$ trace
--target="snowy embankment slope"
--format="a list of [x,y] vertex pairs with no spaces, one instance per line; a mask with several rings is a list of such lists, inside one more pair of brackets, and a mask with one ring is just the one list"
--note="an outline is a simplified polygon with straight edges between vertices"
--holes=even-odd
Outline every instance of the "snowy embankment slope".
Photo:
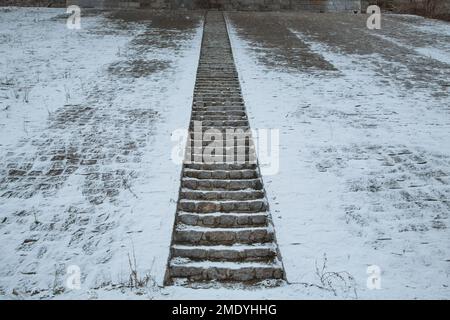
[[0,51],[2,58],[0,63],[0,148],[4,151],[6,147],[15,145],[19,140],[45,128],[47,118],[60,106],[67,104],[77,104],[81,102],[95,78],[95,71],[116,59],[121,47],[125,45],[133,35],[123,32],[114,36],[103,36],[95,33],[101,20],[97,17],[82,17],[82,30],[71,30],[66,27],[66,18],[62,9],[23,8],[3,7],[0,11],[1,16],[0,25]]
[[[326,258],[327,271],[333,272],[344,271],[355,278],[351,284],[360,298],[449,298],[450,249],[448,225],[449,202],[450,130],[449,99],[435,83],[416,91],[409,91],[399,83],[378,73],[376,67],[385,68],[402,67],[377,55],[352,55],[340,53],[338,48],[331,47],[295,30],[290,29],[310,50],[332,64],[338,71],[310,70],[297,73],[275,69],[258,62],[260,57],[272,50],[244,38],[239,29],[232,27],[230,34],[236,62],[252,128],[274,128],[280,130],[280,170],[278,174],[264,177],[264,181],[270,203],[277,236],[288,280],[294,282],[318,283],[316,264],[321,268]],[[381,290],[369,290],[366,285],[369,265],[377,265],[381,270]],[[437,27],[449,29],[446,23],[435,23]],[[335,278],[336,287],[348,285]],[[402,74],[407,79],[415,80],[411,74]],[[435,49],[442,51],[448,48],[440,47]]]
[[[147,281],[151,291],[163,282],[178,194],[181,165],[171,162],[171,132],[188,125],[202,30],[199,16],[194,14],[184,20],[189,27],[164,29],[165,16],[156,17],[155,21],[131,22],[117,21],[98,14],[82,17],[82,30],[66,30],[63,9],[8,8],[1,10],[1,37],[0,52],[7,55],[6,61],[2,59],[1,133],[1,161],[6,166],[1,170],[0,239],[3,248],[0,257],[0,297],[5,298],[109,298],[116,293],[123,298],[137,296],[136,291],[128,288],[132,271],[137,270],[137,280]],[[65,284],[69,265],[79,266],[81,273],[81,290],[69,290]],[[23,97],[25,87],[30,88],[27,102]]]

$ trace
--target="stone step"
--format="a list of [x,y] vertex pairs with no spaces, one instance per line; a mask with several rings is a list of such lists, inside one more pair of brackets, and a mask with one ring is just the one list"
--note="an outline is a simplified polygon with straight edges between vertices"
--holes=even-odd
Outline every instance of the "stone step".
[[186,164],[200,164],[211,165],[215,164],[219,165],[223,164],[227,164],[243,165],[243,164],[247,165],[256,164],[257,162],[254,155],[245,155],[245,159],[241,157],[233,159],[230,159],[230,157],[222,156],[224,157],[218,156],[207,156],[203,157],[203,156],[198,154],[192,155],[187,154],[184,158],[183,163]]
[[217,117],[231,117],[229,116],[236,117],[241,117],[246,119],[247,117],[245,110],[241,110],[244,108],[239,108],[239,109],[235,111],[231,110],[226,110],[206,111],[195,111],[195,109],[192,113],[192,117],[199,117],[203,118],[214,119]]
[[284,275],[283,269],[280,262],[269,263],[259,262],[225,262],[203,261],[196,262],[181,258],[171,260],[169,264],[170,268],[170,276],[174,278],[184,278],[190,282],[209,281],[250,283],[270,279],[283,279]]
[[240,106],[238,105],[234,106],[230,106],[220,105],[221,106],[213,105],[212,105],[204,107],[205,106],[199,106],[193,107],[193,114],[200,114],[205,113],[203,114],[220,113],[224,113],[229,114],[246,112],[244,106]]
[[233,63],[212,63],[202,62],[197,66],[203,70],[207,70],[226,71],[235,71],[236,69]]
[[[230,111],[234,108],[240,111],[246,111],[244,110],[244,106],[242,103],[238,102],[234,102],[230,104],[225,104],[222,99],[218,99],[213,102],[195,101],[193,102],[197,102],[193,107],[194,112],[198,111]],[[202,110],[199,108],[207,108],[216,107],[216,109],[214,110],[213,109],[209,110]]]
[[186,168],[198,170],[242,170],[249,169],[254,170],[257,168],[256,164],[233,164],[235,163],[227,164],[202,164],[193,163],[189,164],[186,164],[185,167]]
[[180,194],[181,198],[189,200],[213,200],[217,201],[222,200],[249,200],[260,199],[264,198],[264,192],[261,190],[256,190],[250,189],[234,191],[205,191],[195,190],[184,188],[186,189],[182,189]]
[[237,170],[197,170],[193,169],[185,168],[183,174],[184,177],[187,177],[201,179],[224,179],[228,180],[233,179],[252,179],[259,178],[259,174],[258,171],[249,169]]
[[231,163],[237,160],[253,160],[256,164],[256,155],[254,146],[249,146],[241,147],[243,146],[229,147],[215,147],[211,141],[208,145],[200,147],[192,147],[186,150],[186,159],[189,159],[189,157],[199,157],[195,159],[203,159],[205,163],[215,163],[220,160],[221,163],[226,162],[227,158]]
[[[200,147],[197,147],[197,143],[199,146],[198,140],[200,140],[202,145],[201,150],[205,149],[202,147],[210,146],[214,142],[222,143],[223,147],[226,148],[225,151],[229,151],[235,148],[242,148],[246,147],[247,152],[249,149],[247,148],[252,147],[254,150],[249,151],[254,151],[256,150],[253,143],[252,139],[249,137],[241,139],[225,139],[228,137],[224,134],[222,139],[218,138],[219,139],[210,139],[210,136],[203,137],[203,139],[195,139],[191,138],[186,145],[191,147],[191,152],[199,153]],[[241,151],[243,150],[237,149],[236,151]]]
[[249,124],[247,119],[241,120],[214,120],[210,119],[212,120],[205,120],[201,121],[203,127],[248,127]]
[[229,88],[221,87],[217,86],[210,89],[209,88],[201,87],[196,87],[194,90],[194,94],[208,94],[215,95],[218,93],[230,93],[238,95],[241,95],[241,93],[238,87]]
[[180,196],[184,199],[189,200],[213,200],[217,201],[222,200],[249,200],[264,199],[264,192],[261,190],[255,190],[251,189],[232,191],[212,191],[194,190],[185,188],[187,189],[182,189]]
[[199,98],[213,98],[215,99],[224,97],[231,98],[242,98],[242,95],[236,90],[232,92],[233,91],[226,91],[228,90],[222,91],[219,89],[220,90],[216,90],[213,92],[196,92],[196,97]]
[[215,97],[208,97],[194,96],[193,100],[195,104],[196,103],[203,103],[214,102],[217,104],[221,104],[228,103],[226,104],[238,103],[242,103],[244,98],[240,97],[230,97],[224,96],[219,98]]
[[186,258],[192,261],[200,261],[204,260],[213,261],[227,261],[246,262],[259,261],[272,262],[276,256],[276,250],[273,243],[266,244],[244,245],[220,246],[222,245],[214,246],[196,246],[174,245],[171,247],[172,253],[172,257]]
[[220,245],[247,244],[263,243],[272,242],[274,239],[274,235],[272,229],[268,227],[231,228],[212,228],[179,224],[178,223],[174,233],[174,244],[195,245]]
[[219,88],[217,89],[226,88],[236,88],[236,89],[240,88],[240,86],[239,82],[235,78],[234,80],[230,80],[228,81],[224,80],[220,81],[209,81],[205,80],[197,81],[195,86],[193,87],[195,88],[204,87]]
[[223,108],[227,110],[237,107],[245,108],[245,106],[243,102],[236,102],[229,104],[225,104],[222,102],[216,101],[202,102],[198,101],[198,102],[193,101],[193,110],[200,107],[212,107]]
[[209,63],[205,61],[200,63],[198,69],[207,71],[209,70],[220,71],[231,72],[235,72],[236,70],[233,64],[231,63]]
[[186,161],[191,160],[196,160],[192,162],[209,164],[220,163],[256,163],[256,155],[254,150],[240,147],[237,153],[235,149],[230,149],[228,153],[223,148],[221,149],[219,148],[215,149],[211,146],[205,146],[202,152],[199,148],[196,149],[186,150],[185,159]]
[[197,72],[197,77],[200,79],[219,79],[217,80],[224,79],[237,79],[238,77],[237,73],[235,72],[214,71],[207,72],[206,70],[205,70],[199,70],[201,71]]
[[228,115],[222,114],[213,115],[209,114],[207,115],[200,113],[199,114],[193,115],[191,119],[191,121],[200,121],[204,123],[208,121],[218,121],[222,122],[227,121],[246,121],[247,124],[248,122],[247,117],[239,115],[235,115],[229,114]]
[[182,187],[197,190],[235,190],[250,189],[261,190],[263,186],[261,179],[235,179],[231,180],[209,179],[202,179],[190,178],[182,177]]
[[267,212],[257,213],[224,213],[220,212],[208,213],[198,213],[184,212],[180,211],[177,216],[177,223],[181,223],[187,225],[208,227],[215,228],[231,228],[254,227],[262,227],[268,225],[268,217]]
[[204,81],[224,82],[240,81],[239,80],[237,74],[232,75],[224,74],[225,75],[217,74],[209,74],[203,73],[197,75],[197,81],[201,82]]
[[219,212],[261,212],[267,210],[267,205],[265,199],[245,200],[232,200],[226,201],[224,200],[220,201],[196,200],[180,199],[178,205],[178,209],[183,211],[190,212],[204,213]]
[[199,163],[211,164],[220,163],[218,164],[227,163],[243,164],[246,163],[256,163],[256,155],[252,147],[248,147],[222,148],[215,148],[212,146],[204,146],[203,149],[197,148],[186,149],[185,160],[188,161],[189,159],[196,160],[192,162]]
[[240,88],[240,85],[238,79],[202,79],[197,82],[195,87],[193,88],[203,87],[216,86],[216,88],[225,87],[225,88],[229,87]]
[[[219,114],[215,116],[210,115],[206,115],[199,113],[200,114],[192,115],[191,120],[191,125],[193,121],[198,121],[202,122],[202,125],[206,125],[210,126],[212,122],[212,125],[217,125],[215,124],[223,125],[223,123],[234,123],[231,125],[242,125],[240,124],[248,125],[248,121],[247,117],[240,116],[236,115],[223,115]],[[238,123],[241,122],[242,120],[242,123]]]
[[191,133],[200,132],[204,133],[206,131],[210,131],[211,134],[217,131],[217,130],[223,132],[221,133],[226,134],[228,129],[229,134],[231,132],[236,132],[247,131],[251,132],[249,126],[208,126],[202,125],[201,127],[202,131],[194,129],[198,129],[193,126],[192,125],[192,130],[190,130]]
[[207,91],[210,92],[214,92],[214,93],[223,91],[228,92],[240,92],[240,88],[238,83],[223,85],[225,84],[221,84],[209,83],[211,84],[205,83],[201,83],[203,84],[196,84],[194,87],[194,93],[199,92]]

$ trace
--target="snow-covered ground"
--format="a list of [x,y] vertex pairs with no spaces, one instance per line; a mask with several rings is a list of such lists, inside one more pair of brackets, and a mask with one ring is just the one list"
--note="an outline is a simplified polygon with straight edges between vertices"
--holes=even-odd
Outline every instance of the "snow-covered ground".
[[[196,14],[187,14],[174,22],[168,17],[154,15],[155,21],[126,22],[96,14],[82,17],[82,30],[67,30],[65,24],[64,9],[37,9],[9,8],[0,10],[0,38],[7,40],[0,43],[2,79],[0,105],[1,168],[0,229],[0,298],[97,297],[96,289],[127,287],[132,269],[138,270],[138,278],[151,277],[148,285],[152,288],[153,281],[162,283],[168,255],[179,185],[181,166],[171,161],[171,131],[188,125],[201,37],[201,17]],[[70,264],[79,266],[82,277],[82,289],[71,291],[66,288],[67,268]],[[28,102],[23,97],[25,86],[30,88]],[[137,296],[133,290],[127,290],[131,296]],[[12,96],[17,89],[19,97]],[[67,98],[65,88],[71,94]]]
[[[254,38],[237,12],[228,14],[230,37],[252,128],[280,129],[280,172],[264,178],[288,283],[275,288],[231,289],[192,289],[180,287],[162,287],[178,195],[181,165],[171,162],[172,147],[171,132],[188,126],[202,31],[199,13],[161,13],[114,16],[92,12],[82,18],[82,30],[67,30],[63,9],[0,8],[0,290],[0,299],[32,298],[198,299],[409,298],[449,298],[450,236],[448,226],[450,186],[450,114],[448,58],[450,26],[446,23],[424,19],[389,17],[387,25],[400,32],[371,33],[353,16],[337,15],[337,24],[349,27],[340,34],[314,32],[314,23],[297,23],[292,14],[260,14],[244,20],[256,26],[259,18],[274,38]],[[367,266],[376,265],[381,269],[381,290],[367,290]],[[80,266],[81,289],[66,288],[67,266]],[[359,33],[363,40],[356,43],[332,43],[335,36]],[[146,285],[136,289],[129,286],[133,270]],[[408,32],[415,35],[414,43],[407,40]],[[331,283],[320,281],[320,275],[327,276]],[[363,41],[379,41],[372,47]],[[362,52],[350,52],[359,45]]]
[[[419,89],[407,90],[401,81],[384,76],[377,70],[394,68],[415,85],[413,75],[405,71],[406,62],[416,58],[413,54],[427,54],[420,49],[413,49],[403,56],[405,65],[388,60],[376,52],[369,54],[345,54],[338,44],[333,46],[299,30],[307,23],[287,23],[286,28],[302,42],[291,46],[306,47],[308,51],[331,64],[335,70],[315,68],[297,72],[260,63],[276,49],[268,49],[269,36],[260,42],[252,40],[253,33],[245,28],[245,24],[238,14],[231,14],[231,36],[235,57],[252,128],[280,128],[280,174],[265,177],[265,184],[271,206],[277,237],[289,282],[317,283],[316,264],[321,267],[326,255],[328,271],[344,271],[354,278],[353,286],[359,298],[450,298],[450,235],[448,228],[450,185],[450,103],[448,86],[440,86],[439,81],[448,81],[450,75],[448,67],[432,74],[436,80]],[[366,285],[368,277],[367,267],[376,264],[381,270],[381,290],[369,290]],[[443,22],[427,23],[427,33],[443,37],[450,29],[450,24]],[[434,42],[427,52],[445,52],[444,57],[450,57],[448,37],[445,43]],[[385,46],[401,42],[393,34]],[[372,40],[377,35],[368,35],[367,42]],[[430,72],[426,65],[422,65],[423,72]],[[266,20],[273,21],[280,18],[275,17]],[[439,59],[434,54],[430,59]],[[335,285],[343,282],[336,279]],[[407,27],[414,28],[414,22]]]

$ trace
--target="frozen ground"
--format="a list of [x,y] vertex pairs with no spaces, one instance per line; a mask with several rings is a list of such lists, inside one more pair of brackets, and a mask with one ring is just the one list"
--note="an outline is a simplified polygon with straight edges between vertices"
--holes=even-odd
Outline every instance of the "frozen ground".
[[[188,125],[202,30],[200,13],[151,13],[144,11],[124,13],[87,13],[79,31],[66,29],[63,9],[0,8],[0,233],[0,299],[39,298],[195,299],[230,298],[449,298],[450,248],[448,225],[450,186],[450,115],[449,84],[450,24],[411,16],[385,16],[382,31],[366,30],[364,15],[227,13],[234,54],[252,127],[280,129],[280,173],[264,177],[288,283],[278,288],[230,289],[193,289],[162,286],[171,236],[181,167],[171,162],[171,131]],[[70,290],[65,285],[67,266],[79,265],[82,276],[81,290]],[[367,290],[367,266],[374,264],[381,268],[381,290]],[[129,286],[133,269],[146,285],[136,289]],[[331,286],[321,283],[316,271],[316,264],[320,273],[331,272]]]
[[[325,254],[330,271],[346,271],[355,278],[354,286],[360,298],[450,298],[450,234],[448,230],[450,205],[450,101],[449,97],[450,81],[450,40],[448,23],[407,16],[385,16],[381,31],[370,31],[364,27],[365,16],[302,14],[245,14],[231,13],[229,17],[232,43],[252,128],[278,128],[280,132],[280,171],[278,175],[264,177],[281,252],[289,281],[316,283],[315,264],[322,264]],[[371,264],[381,268],[381,290],[366,289],[367,268]]]
[[[195,13],[142,15],[124,14],[105,15],[93,12],[82,18],[82,29],[78,31],[65,29],[64,11],[57,9],[1,9],[0,45],[2,77],[0,107],[1,138],[0,231],[1,235],[0,276],[0,296],[4,298],[48,298],[70,294],[65,287],[67,265],[79,265],[82,275],[83,289],[75,293],[82,297],[91,297],[90,289],[127,286],[131,272],[128,257],[136,256],[138,278],[144,278],[148,274],[161,284],[167,258],[179,184],[180,166],[171,162],[171,131],[188,125],[201,35],[201,16]],[[28,100],[23,99],[24,87],[30,88]]]

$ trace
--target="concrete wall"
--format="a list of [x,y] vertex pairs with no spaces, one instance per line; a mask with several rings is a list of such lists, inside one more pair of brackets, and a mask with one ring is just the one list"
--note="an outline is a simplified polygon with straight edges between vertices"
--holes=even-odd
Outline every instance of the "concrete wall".
[[232,10],[250,10],[263,11],[286,10],[304,10],[321,12],[336,11],[351,11],[360,9],[360,0],[67,0],[67,4],[77,4],[83,7],[101,7],[105,8],[112,7],[135,7],[159,9],[207,9]]
[[30,7],[34,6],[51,7],[65,7],[66,3],[66,0],[0,0],[0,6],[21,6]]
[[[136,0],[132,1],[124,0],[66,0],[67,5],[78,5],[83,8],[140,8],[142,1]],[[157,0],[153,0],[153,2],[157,3]]]
[[[408,12],[413,13],[415,12],[420,13],[420,10],[425,10],[425,6],[426,0],[361,0],[362,11],[365,11],[368,6],[372,4],[376,4],[380,5],[384,9],[392,10],[395,12]],[[434,0],[436,5],[436,13],[450,13],[450,0]]]

